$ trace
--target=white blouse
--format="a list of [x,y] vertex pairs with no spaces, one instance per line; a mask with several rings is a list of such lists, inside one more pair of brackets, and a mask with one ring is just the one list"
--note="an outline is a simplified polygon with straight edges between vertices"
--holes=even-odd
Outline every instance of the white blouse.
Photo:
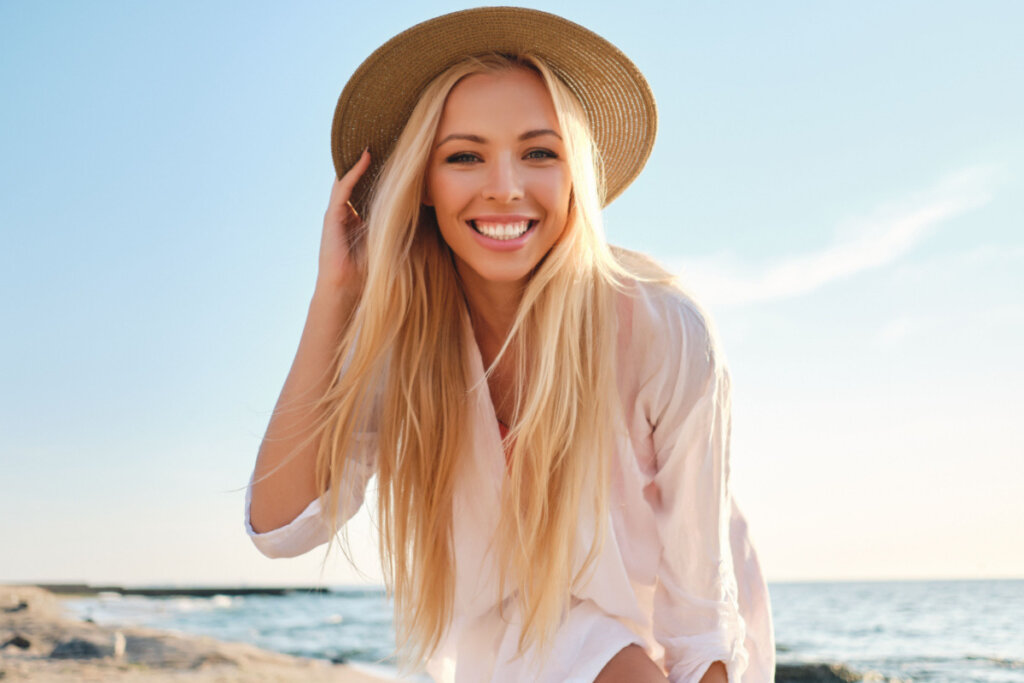
[[[730,683],[762,683],[774,681],[775,651],[768,590],[745,521],[729,490],[730,386],[728,371],[708,324],[695,303],[680,291],[652,284],[635,284],[630,293],[619,296],[618,382],[623,412],[616,430],[606,541],[587,584],[573,595],[567,621],[558,629],[549,659],[539,662],[534,651],[515,657],[521,622],[515,601],[504,595],[504,620],[499,614],[496,568],[489,547],[499,518],[498,500],[507,468],[498,425],[484,375],[482,360],[467,317],[463,321],[469,350],[470,392],[466,463],[456,486],[454,524],[456,587],[453,622],[438,652],[427,662],[427,671],[438,683],[591,683],[616,652],[635,642],[667,670],[670,683],[698,683],[712,662],[724,661]],[[329,541],[319,497],[289,524],[265,533],[254,533],[249,520],[251,480],[245,503],[245,527],[256,547],[267,557],[295,557]],[[336,517],[340,526],[359,510],[374,467],[373,434],[365,434],[360,464],[347,480]],[[593,535],[593,522],[581,519],[576,561],[579,568]]]

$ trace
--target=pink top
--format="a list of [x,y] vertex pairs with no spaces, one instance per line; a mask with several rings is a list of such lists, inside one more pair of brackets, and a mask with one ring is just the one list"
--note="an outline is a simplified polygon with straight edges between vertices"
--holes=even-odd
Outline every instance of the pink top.
[[[426,665],[431,676],[441,683],[590,683],[615,653],[631,643],[641,644],[653,659],[665,666],[671,683],[697,683],[715,660],[725,661],[730,683],[761,683],[774,681],[774,642],[768,592],[744,518],[729,490],[730,383],[727,367],[701,312],[687,295],[656,285],[638,284],[630,295],[620,296],[618,378],[623,413],[615,426],[607,539],[588,583],[574,594],[568,618],[559,630],[548,660],[540,664],[532,651],[517,659],[515,653],[521,621],[513,600],[503,595],[505,620],[498,615],[497,572],[489,547],[501,511],[497,505],[507,464],[478,349],[468,319],[464,318],[471,386],[466,460],[455,493],[454,531],[456,568],[455,618],[440,649]],[[257,535],[248,521],[251,486],[246,497],[245,526],[257,548],[268,557],[292,557],[328,541],[319,498],[286,526]],[[346,522],[361,506],[367,483],[374,471],[374,433],[366,433],[360,441],[359,466],[346,481],[337,520]],[[592,538],[593,520],[580,518],[581,540]],[[576,552],[577,568],[587,552],[583,545]]]

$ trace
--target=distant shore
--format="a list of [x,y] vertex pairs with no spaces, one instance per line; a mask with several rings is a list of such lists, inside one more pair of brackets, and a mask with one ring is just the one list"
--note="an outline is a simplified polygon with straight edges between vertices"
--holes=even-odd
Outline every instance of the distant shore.
[[329,593],[330,589],[323,587],[166,587],[154,587],[136,588],[113,585],[96,586],[89,584],[31,584],[60,596],[94,596],[104,593],[117,593],[123,595],[138,595],[150,597],[173,597],[177,596],[200,597],[212,597],[216,595],[236,596],[253,595],[266,595],[281,596],[293,593]]
[[[26,681],[64,683],[95,681],[118,683],[161,683],[186,680],[201,683],[244,683],[385,683],[387,679],[370,675],[346,665],[270,652],[247,644],[226,642],[203,636],[186,635],[139,627],[112,628],[67,617],[57,594],[39,586],[0,586],[0,678],[4,681]],[[69,590],[61,592],[67,595],[90,594]]]

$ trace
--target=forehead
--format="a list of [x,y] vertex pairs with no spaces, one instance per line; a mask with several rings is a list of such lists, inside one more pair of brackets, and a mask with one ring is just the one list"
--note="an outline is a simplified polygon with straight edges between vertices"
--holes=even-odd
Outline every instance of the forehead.
[[516,133],[540,127],[558,130],[557,117],[551,96],[540,75],[531,70],[518,68],[505,71],[472,74],[459,81],[451,90],[446,100],[438,132],[439,136],[455,132],[477,132],[468,130],[455,130],[464,128],[483,129],[515,129]]

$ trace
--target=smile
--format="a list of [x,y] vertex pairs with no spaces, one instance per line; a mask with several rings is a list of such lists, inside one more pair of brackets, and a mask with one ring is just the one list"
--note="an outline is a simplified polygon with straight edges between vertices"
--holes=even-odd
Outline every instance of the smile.
[[502,241],[515,239],[520,237],[537,224],[538,220],[525,220],[505,223],[471,220],[467,222],[474,230],[488,238]]

